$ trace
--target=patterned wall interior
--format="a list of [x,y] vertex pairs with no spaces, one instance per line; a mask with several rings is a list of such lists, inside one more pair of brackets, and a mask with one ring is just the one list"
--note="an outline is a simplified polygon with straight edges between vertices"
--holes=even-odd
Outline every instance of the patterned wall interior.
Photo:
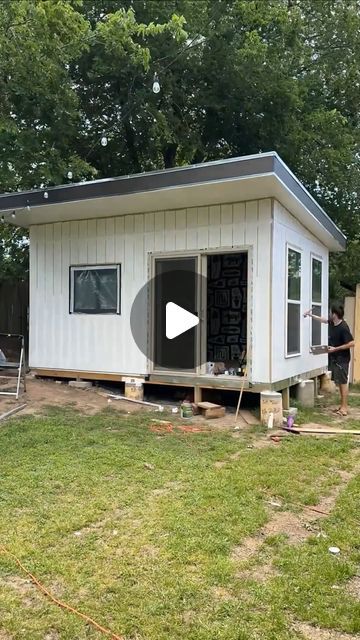
[[248,264],[247,253],[227,253],[229,254],[208,255],[208,287],[207,304],[208,308],[207,339],[207,361],[222,362],[227,363],[232,362],[237,363],[241,358],[241,354],[246,351],[247,331],[247,292]]

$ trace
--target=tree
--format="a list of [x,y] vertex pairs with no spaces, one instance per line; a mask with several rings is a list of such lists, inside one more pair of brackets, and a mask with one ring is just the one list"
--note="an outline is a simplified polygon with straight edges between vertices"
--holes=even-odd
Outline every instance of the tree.
[[[0,144],[4,154],[0,169],[0,188],[9,190],[66,182],[69,170],[75,180],[112,176],[263,151],[276,150],[350,238],[348,280],[360,279],[360,260],[357,249],[360,231],[359,172],[360,0],[176,0],[42,0],[8,0],[0,6],[0,81],[7,97],[0,108]],[[331,271],[335,289],[339,291],[339,264],[344,265],[344,258],[333,258]],[[162,90],[156,95],[151,90],[154,74],[158,74]],[[107,137],[107,146],[101,146],[100,137]]]

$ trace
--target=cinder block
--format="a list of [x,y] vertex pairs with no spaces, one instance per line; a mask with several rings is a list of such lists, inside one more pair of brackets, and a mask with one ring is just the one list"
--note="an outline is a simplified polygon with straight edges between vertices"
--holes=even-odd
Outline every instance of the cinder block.
[[69,381],[68,385],[74,388],[85,390],[91,388],[92,386],[92,382],[88,381],[84,381],[72,380],[73,381]]
[[304,407],[313,408],[315,404],[315,385],[314,380],[303,380],[297,387],[296,391],[297,397],[298,402]]

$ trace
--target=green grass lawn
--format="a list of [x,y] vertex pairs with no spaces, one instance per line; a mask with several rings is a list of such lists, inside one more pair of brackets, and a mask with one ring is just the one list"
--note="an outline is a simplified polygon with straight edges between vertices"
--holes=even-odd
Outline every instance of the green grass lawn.
[[[281,501],[281,510],[300,514],[305,505],[314,505],[341,482],[341,470],[352,471],[360,449],[351,438],[321,439],[292,436],[276,445],[259,449],[248,446],[262,437],[259,429],[235,438],[233,433],[216,430],[215,422],[210,432],[157,434],[148,430],[150,415],[121,415],[109,411],[94,417],[84,417],[70,409],[42,416],[13,419],[0,428],[0,540],[56,595],[128,640],[284,640],[301,637],[294,627],[296,620],[353,634],[360,633],[360,604],[346,589],[347,581],[358,572],[360,560],[360,477],[353,477],[341,493],[331,514],[321,521],[321,537],[310,531],[308,539],[292,545],[285,535],[268,535],[254,555],[241,563],[235,559],[232,551],[250,536],[255,536],[273,515],[268,500]],[[0,640],[81,640],[105,637],[74,616],[55,606],[26,581],[13,560],[0,554]],[[271,563],[273,571],[264,581],[253,578],[251,571]],[[337,558],[328,552],[329,545],[338,545],[342,552]]]

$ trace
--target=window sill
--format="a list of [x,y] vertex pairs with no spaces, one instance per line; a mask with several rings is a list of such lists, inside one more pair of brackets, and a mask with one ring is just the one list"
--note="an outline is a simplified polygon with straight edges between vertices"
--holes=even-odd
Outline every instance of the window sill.
[[289,359],[299,357],[303,356],[302,355],[301,351],[300,353],[288,354],[285,355],[285,359]]

